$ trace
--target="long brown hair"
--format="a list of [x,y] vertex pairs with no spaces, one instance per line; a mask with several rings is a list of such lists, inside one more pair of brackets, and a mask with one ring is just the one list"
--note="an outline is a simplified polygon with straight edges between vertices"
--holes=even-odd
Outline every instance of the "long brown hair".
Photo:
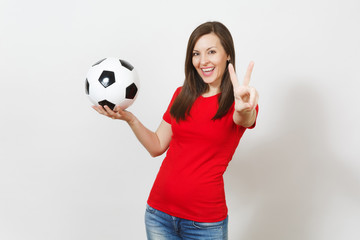
[[[174,101],[169,113],[177,120],[175,121],[185,120],[187,115],[189,115],[192,106],[196,99],[202,94],[208,91],[208,86],[202,79],[196,70],[192,63],[193,50],[196,43],[201,36],[212,33],[217,35],[226,53],[230,58],[229,62],[231,62],[235,69],[235,52],[233,40],[230,31],[222,23],[214,21],[215,22],[207,22],[200,25],[193,31],[189,38],[187,48],[185,63],[185,80],[181,91]],[[218,98],[219,107],[216,114],[212,119],[219,119],[227,113],[234,101],[233,87],[231,82],[229,73],[227,68],[228,64],[227,63],[222,79],[220,87],[221,93]]]

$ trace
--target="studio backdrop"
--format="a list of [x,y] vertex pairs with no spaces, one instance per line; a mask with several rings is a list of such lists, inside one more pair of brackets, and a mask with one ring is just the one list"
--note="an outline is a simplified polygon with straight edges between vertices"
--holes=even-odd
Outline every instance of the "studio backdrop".
[[146,200],[164,155],[152,158],[138,141],[126,123],[104,117],[93,110],[85,92],[85,80],[88,69],[99,60],[108,57],[118,57],[131,63],[137,70],[141,86],[136,101],[129,108],[150,130],[156,130],[176,88],[183,84],[185,54],[188,37],[196,26],[207,21],[220,21],[228,27],[234,37],[238,78],[242,81],[247,65],[252,59],[255,63],[251,84],[259,91],[259,113],[256,128],[246,131],[224,176],[229,215],[229,240],[360,240],[360,152],[359,148],[360,94],[360,41],[359,22],[360,2],[356,0],[318,0],[290,1],[280,0],[168,1],[164,0],[142,1],[103,0],[99,1],[71,0],[56,1],[34,0],[0,0],[0,190],[0,240],[86,240],[145,239],[144,217]]

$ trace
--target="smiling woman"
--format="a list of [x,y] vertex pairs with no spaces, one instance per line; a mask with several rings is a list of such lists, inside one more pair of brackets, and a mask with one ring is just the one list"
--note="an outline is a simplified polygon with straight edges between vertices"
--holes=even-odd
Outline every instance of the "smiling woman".
[[182,87],[177,88],[158,128],[155,132],[148,129],[131,113],[117,108],[113,111],[107,106],[103,107],[94,107],[98,112],[112,118],[124,120],[128,123],[139,140],[152,156],[157,156],[167,152],[155,181],[148,199],[145,217],[146,229],[148,239],[211,239],[222,240],[227,239],[228,212],[225,197],[223,175],[246,129],[254,127],[258,109],[258,94],[255,89],[249,86],[253,63],[250,64],[242,85],[239,84],[234,70],[235,58],[234,44],[230,33],[224,25],[218,22],[208,22],[201,25],[194,30],[189,39],[185,64],[185,80]]

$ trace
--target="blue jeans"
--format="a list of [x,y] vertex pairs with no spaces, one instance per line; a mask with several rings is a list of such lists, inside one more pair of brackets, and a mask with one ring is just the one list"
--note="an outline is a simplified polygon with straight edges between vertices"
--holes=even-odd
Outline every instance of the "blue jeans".
[[147,205],[146,207],[145,220],[147,239],[150,240],[218,240],[228,240],[228,216],[225,220],[218,222],[205,223],[203,222],[197,222],[180,218],[174,217],[165,213],[155,209]]

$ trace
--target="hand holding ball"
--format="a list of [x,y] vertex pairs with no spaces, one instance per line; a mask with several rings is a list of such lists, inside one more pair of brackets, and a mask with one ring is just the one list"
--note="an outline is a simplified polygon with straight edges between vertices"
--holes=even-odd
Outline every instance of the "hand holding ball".
[[103,108],[106,104],[113,111],[117,105],[123,110],[133,104],[138,94],[140,83],[136,72],[133,66],[129,63],[127,61],[115,58],[106,58],[94,64],[88,71],[85,83],[85,91],[93,105],[101,105]]

